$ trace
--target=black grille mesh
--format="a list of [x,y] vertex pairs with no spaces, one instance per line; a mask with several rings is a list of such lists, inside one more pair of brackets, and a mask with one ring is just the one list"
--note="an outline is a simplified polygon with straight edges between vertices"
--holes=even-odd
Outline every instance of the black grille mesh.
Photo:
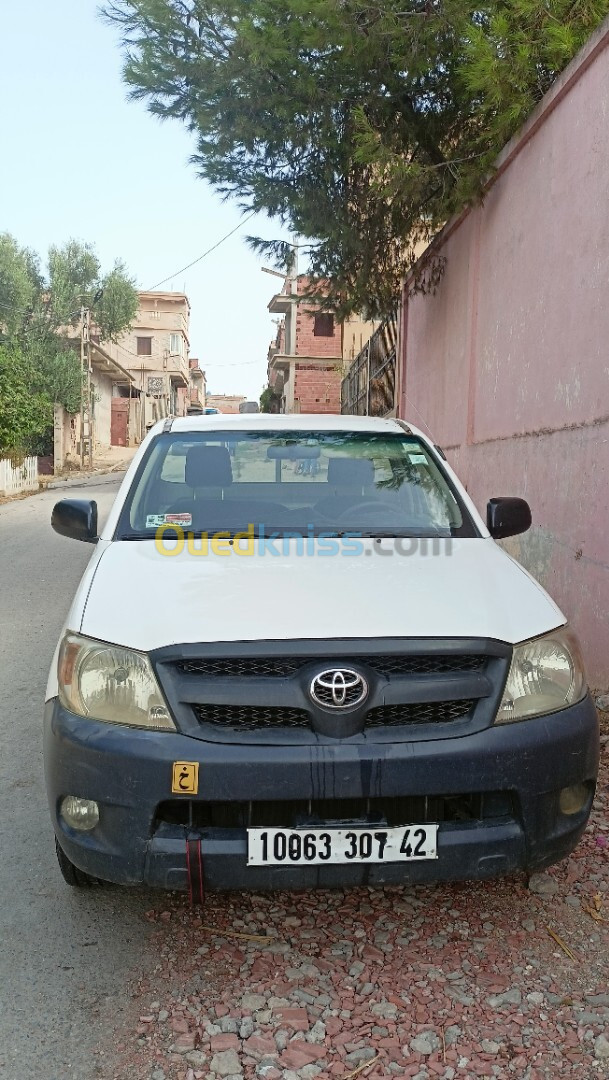
[[244,678],[289,677],[297,673],[306,662],[311,662],[299,657],[290,658],[274,657],[233,657],[216,659],[196,659],[179,661],[177,667],[185,673],[201,675],[207,677]]
[[443,723],[449,723],[468,717],[476,702],[472,699],[450,701],[387,705],[378,707],[367,713],[366,720],[366,727],[415,725]]
[[177,668],[184,673],[212,677],[237,678],[288,678],[298,673],[304,666],[311,665],[333,667],[365,665],[382,675],[437,674],[481,671],[485,662],[485,657],[473,655],[453,655],[447,654],[411,656],[399,654],[371,654],[342,658],[337,660],[314,656],[198,658],[178,661]]
[[310,728],[310,714],[305,710],[295,708],[273,707],[259,707],[226,705],[198,704],[193,707],[200,722],[225,727],[231,727],[243,731],[273,729],[278,727],[299,728]]
[[[198,704],[193,706],[199,722],[245,731],[266,730],[280,728],[292,728],[309,729],[311,725],[310,714],[305,710],[296,708]],[[465,700],[381,706],[368,712],[365,721],[365,727],[418,725],[425,724],[450,723],[468,716],[475,705],[474,699]]]

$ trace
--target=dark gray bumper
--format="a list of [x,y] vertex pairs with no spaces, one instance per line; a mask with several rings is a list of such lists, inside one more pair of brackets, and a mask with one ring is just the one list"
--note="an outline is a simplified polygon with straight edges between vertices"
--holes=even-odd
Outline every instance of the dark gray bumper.
[[[375,744],[346,739],[321,745],[261,746],[209,743],[182,734],[145,732],[74,717],[52,699],[45,707],[45,769],[51,816],[61,846],[77,867],[99,878],[123,884],[147,884],[170,888],[186,888],[186,839],[190,834],[201,838],[206,889],[300,889],[483,878],[525,869],[538,869],[562,858],[575,847],[589,815],[599,756],[598,719],[590,697],[577,705],[552,715],[445,740]],[[197,831],[158,819],[158,806],[170,799],[173,761],[199,761],[199,789],[197,801],[327,799],[453,794],[468,792],[510,792],[514,814],[478,822],[446,822],[438,830],[438,860],[418,863],[337,866],[248,867],[246,863],[246,833],[244,828],[203,828]],[[58,818],[59,804],[66,793],[98,801],[101,823],[90,833],[75,833]],[[561,788],[581,782],[590,783],[590,798],[582,812],[568,817],[560,813],[557,796]]]

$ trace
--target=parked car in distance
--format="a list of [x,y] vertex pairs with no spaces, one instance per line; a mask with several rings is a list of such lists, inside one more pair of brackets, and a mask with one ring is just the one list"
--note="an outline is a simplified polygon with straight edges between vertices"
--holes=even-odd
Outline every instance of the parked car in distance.
[[550,596],[496,541],[528,530],[532,512],[519,497],[491,497],[483,519],[437,446],[414,427],[399,420],[349,416],[213,415],[166,420],[156,425],[138,450],[103,527],[98,526],[96,502],[65,499],[55,505],[51,522],[57,533],[95,545],[57,646],[46,691],[44,749],[47,790],[60,868],[70,885],[87,886],[100,881],[189,889],[194,900],[206,890],[341,887],[484,878],[545,867],[571,853],[585,827],[593,801],[599,756],[598,723],[575,634]]
[[258,402],[254,401],[246,401],[239,404],[239,414],[245,414],[260,413],[260,408]]

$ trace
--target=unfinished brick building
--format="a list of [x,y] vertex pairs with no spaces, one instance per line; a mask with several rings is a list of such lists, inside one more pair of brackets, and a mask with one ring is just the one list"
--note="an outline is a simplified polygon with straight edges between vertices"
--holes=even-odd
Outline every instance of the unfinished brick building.
[[273,391],[277,410],[286,413],[340,413],[340,388],[343,371],[343,342],[342,325],[336,321],[334,315],[308,303],[303,297],[310,283],[305,275],[295,279],[287,277],[282,292],[273,297],[269,305],[269,312],[283,316],[275,338],[269,350],[268,365],[269,385]]

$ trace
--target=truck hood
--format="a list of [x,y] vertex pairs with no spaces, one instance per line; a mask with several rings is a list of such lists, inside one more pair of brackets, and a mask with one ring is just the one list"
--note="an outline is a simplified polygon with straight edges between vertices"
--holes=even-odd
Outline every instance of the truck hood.
[[394,549],[395,541],[360,540],[360,555],[347,554],[348,542],[340,541],[338,554],[328,557],[323,541],[310,539],[299,556],[297,540],[286,541],[286,554],[273,555],[255,542],[253,554],[238,556],[232,551],[224,555],[160,554],[153,541],[102,541],[92,582],[71,611],[71,627],[91,637],[146,651],[174,644],[254,640],[401,637],[491,637],[511,644],[545,633],[566,622],[564,616],[538,583],[491,539],[476,538],[433,541],[417,541],[415,553],[400,556]]

